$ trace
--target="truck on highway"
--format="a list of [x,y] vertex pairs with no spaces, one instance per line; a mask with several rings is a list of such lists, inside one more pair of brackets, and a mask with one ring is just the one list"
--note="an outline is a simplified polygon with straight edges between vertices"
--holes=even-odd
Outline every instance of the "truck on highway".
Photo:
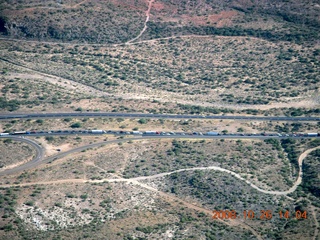
[[143,133],[139,131],[132,131],[132,134],[135,135],[141,135]]
[[103,130],[89,130],[89,133],[98,134],[102,134],[106,132]]
[[310,137],[317,137],[318,135],[318,133],[307,133],[307,136]]
[[27,132],[25,131],[17,131],[12,134],[16,135],[27,134]]
[[156,131],[145,131],[144,134],[149,135],[153,135],[160,134],[160,132]]
[[0,136],[5,136],[9,135],[9,133],[0,133]]
[[218,136],[220,134],[217,132],[208,132],[204,135],[214,136]]

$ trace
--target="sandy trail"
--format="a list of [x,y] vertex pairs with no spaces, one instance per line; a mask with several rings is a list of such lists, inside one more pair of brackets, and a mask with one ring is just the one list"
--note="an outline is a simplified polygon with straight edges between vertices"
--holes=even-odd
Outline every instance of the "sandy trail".
[[83,4],[84,3],[85,3],[89,0],[83,0],[83,1],[76,4],[72,6],[69,7],[71,8],[76,8]]
[[[111,47],[115,47],[129,45],[133,45],[145,43],[153,43],[158,41],[165,40],[180,38],[215,38],[218,36],[212,35],[194,35],[190,35],[172,36],[168,37],[158,38],[133,42],[130,41],[125,43],[108,44],[88,43],[82,43],[62,42],[46,41],[28,40],[24,39],[20,39],[5,37],[0,37],[0,40],[9,41],[21,42],[28,43],[47,44],[56,45],[60,44],[70,46],[78,45],[81,46],[90,46]],[[224,36],[219,36],[220,38]]]
[[[98,97],[110,97],[128,99],[132,100],[133,99],[145,99],[149,100],[152,99],[157,100],[163,103],[175,101],[176,103],[193,105],[207,107],[227,108],[239,110],[248,109],[256,109],[267,110],[271,108],[295,107],[299,106],[300,107],[308,106],[309,107],[316,107],[319,105],[314,102],[305,100],[305,101],[285,103],[278,103],[266,105],[233,105],[221,103],[212,103],[181,99],[177,94],[170,93],[161,90],[156,92],[156,93],[150,89],[148,89],[148,93],[144,94],[140,92],[137,94],[111,94],[99,89],[95,88],[91,86],[80,83],[79,82],[43,72],[23,65],[4,58],[0,57],[0,60],[2,60],[17,67],[30,71],[30,73],[18,73],[10,74],[14,77],[20,77],[26,79],[32,79],[41,81],[45,81],[49,83],[71,91],[76,94],[81,94],[93,96]],[[168,99],[161,96],[167,96],[171,96]]]
[[[194,210],[203,212],[208,215],[212,215],[212,211],[206,209],[187,202],[168,194],[161,191],[146,184],[139,182],[139,181],[158,178],[170,175],[176,173],[187,171],[204,170],[213,170],[220,171],[228,173],[245,182],[257,190],[263,193],[277,195],[286,195],[295,191],[298,185],[300,185],[302,181],[302,164],[304,159],[313,151],[320,148],[320,146],[307,150],[300,155],[298,160],[299,168],[299,174],[297,179],[295,183],[289,190],[285,191],[269,191],[261,189],[247,180],[243,178],[238,174],[229,170],[221,168],[216,166],[202,167],[179,169],[179,170],[163,173],[158,174],[150,176],[144,176],[126,179],[120,177],[118,178],[97,180],[77,179],[67,179],[48,181],[31,182],[27,183],[15,184],[2,185],[1,187],[7,187],[20,186],[20,187],[40,184],[41,185],[55,184],[72,183],[92,183],[115,182],[125,182],[136,185],[157,193],[164,198],[172,202],[179,202],[188,207]],[[222,222],[231,226],[235,226],[240,225],[246,229],[250,231],[260,240],[262,239],[261,235],[248,225],[244,223],[237,220],[224,221],[220,219],[218,220]],[[315,211],[312,212],[316,225],[315,235],[314,240],[318,234],[318,228],[319,224],[317,220],[315,215]],[[102,171],[103,169],[99,167]]]
[[[90,183],[113,182],[126,182],[129,184],[137,185],[144,188],[156,193],[160,196],[166,201],[174,205],[181,205],[182,204],[189,208],[199,212],[202,212],[212,217],[212,211],[196,205],[192,204],[181,199],[161,191],[146,184],[140,182],[135,179],[142,179],[140,178],[125,179],[118,176],[116,176],[120,178],[112,179],[95,180],[77,179],[67,179],[52,181],[38,182],[42,185],[52,184],[75,183]],[[262,240],[261,235],[248,225],[236,219],[223,220],[221,219],[215,219],[215,220],[223,223],[230,226],[236,226],[234,227],[240,226],[252,232],[257,238],[257,239]],[[27,186],[34,185],[34,183],[24,183],[18,185],[22,186]],[[92,165],[102,170],[105,170],[95,165]]]
[[149,20],[150,16],[150,12],[152,5],[152,3],[155,1],[153,0],[149,0],[148,3],[148,8],[146,12],[146,18],[143,29],[140,32],[136,37],[132,39],[125,43],[128,44],[140,38],[144,32],[145,32],[147,28],[147,24]]
[[23,186],[27,186],[39,184],[43,185],[48,184],[72,183],[92,183],[115,182],[119,182],[138,183],[139,181],[152,179],[164,177],[176,173],[189,171],[204,170],[212,170],[224,172],[228,173],[245,182],[260,192],[268,194],[279,195],[286,195],[291,193],[295,191],[297,187],[301,184],[302,180],[302,164],[304,159],[313,151],[320,148],[320,146],[307,150],[300,155],[298,160],[299,166],[299,174],[297,179],[293,186],[289,190],[285,191],[271,191],[262,189],[258,187],[249,181],[245,179],[238,174],[227,169],[215,166],[203,167],[186,168],[164,173],[157,174],[150,176],[144,176],[126,179],[122,178],[112,178],[114,179],[108,178],[99,180],[77,179],[68,179],[48,181],[42,182],[44,181],[26,183],[16,184],[2,185],[1,187]]
[[[123,182],[136,185],[157,193],[168,201],[175,203],[179,202],[179,203],[184,205],[191,209],[198,211],[203,212],[208,215],[212,215],[212,211],[195,205],[187,202],[176,197],[168,194],[139,181],[158,178],[170,175],[176,173],[188,171],[203,170],[213,170],[220,171],[228,173],[245,182],[257,190],[263,193],[277,195],[286,195],[295,191],[297,187],[301,184],[302,180],[302,164],[304,159],[313,151],[320,148],[320,146],[313,148],[307,150],[300,155],[298,160],[299,168],[299,174],[297,179],[295,183],[289,190],[285,191],[270,191],[264,190],[251,183],[251,182],[243,178],[238,174],[229,170],[215,166],[203,167],[187,168],[169,172],[157,174],[150,176],[144,176],[126,179],[116,176],[114,176],[118,178],[110,178],[99,180],[77,179],[67,179],[48,181],[31,182],[27,183],[15,184],[2,185],[1,187],[10,187],[19,186],[19,187],[35,185],[39,184],[42,185],[54,184],[73,183],[86,183]],[[238,220],[230,220],[226,221],[219,219],[219,221],[231,226],[236,226],[240,225],[246,229],[252,232],[257,238],[257,239],[262,240],[261,235],[248,225]],[[316,239],[318,232],[318,228],[319,224],[316,218],[314,208],[312,213],[315,220],[316,227],[314,239]],[[101,170],[105,170],[99,167]],[[292,198],[289,199],[293,200]]]

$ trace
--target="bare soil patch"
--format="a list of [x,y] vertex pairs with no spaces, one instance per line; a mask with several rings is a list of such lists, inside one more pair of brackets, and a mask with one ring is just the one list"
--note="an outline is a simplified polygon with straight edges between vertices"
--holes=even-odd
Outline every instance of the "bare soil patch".
[[30,146],[28,144],[16,141],[6,142],[5,140],[7,139],[0,139],[0,167],[1,169],[5,169],[12,168],[23,163],[31,160],[35,155],[35,150]]

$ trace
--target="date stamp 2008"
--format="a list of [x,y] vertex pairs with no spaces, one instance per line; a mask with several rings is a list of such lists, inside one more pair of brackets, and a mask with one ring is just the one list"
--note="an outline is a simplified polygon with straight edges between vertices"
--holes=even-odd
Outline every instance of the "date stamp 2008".
[[[245,210],[241,213],[238,214],[235,210],[215,210],[214,209],[212,218],[215,219],[255,219],[266,220],[270,220],[273,218],[273,214],[271,210],[262,210],[261,209],[259,213],[257,213],[252,210]],[[290,213],[290,212],[286,210],[287,211],[279,211],[277,215],[278,215],[280,219],[293,219],[291,218],[298,219],[307,219],[307,211],[302,211],[298,210],[291,214]]]

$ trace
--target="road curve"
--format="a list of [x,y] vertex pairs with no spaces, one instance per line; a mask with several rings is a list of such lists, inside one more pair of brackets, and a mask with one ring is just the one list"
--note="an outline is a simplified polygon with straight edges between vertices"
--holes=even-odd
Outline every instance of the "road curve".
[[10,174],[10,172],[15,172],[16,170],[17,169],[24,168],[22,167],[32,162],[35,163],[41,163],[41,161],[44,157],[45,149],[36,142],[30,139],[26,138],[19,137],[13,136],[9,136],[5,138],[7,138],[11,139],[14,141],[18,141],[26,143],[32,146],[36,150],[36,154],[34,158],[30,161],[24,164],[16,166],[16,167],[9,169],[3,170],[5,171],[0,172],[0,176],[2,176],[1,173],[5,173]]
[[[243,178],[238,174],[229,170],[215,166],[203,167],[187,168],[159,174],[148,176],[137,177],[128,179],[121,178],[111,179],[92,180],[80,179],[66,179],[54,181],[42,182],[36,182],[8,185],[3,185],[0,187],[25,186],[43,184],[72,183],[91,183],[114,182],[125,182],[135,184],[148,189],[159,193],[171,199],[177,199],[181,202],[182,200],[167,194],[156,189],[139,181],[157,178],[167,176],[175,173],[187,171],[204,170],[213,170],[220,171],[228,173],[245,182],[258,191],[263,193],[277,195],[286,195],[295,191],[298,185],[300,185],[302,180],[302,165],[304,158],[308,156],[308,154],[315,150],[320,148],[320,146],[307,150],[300,155],[298,160],[299,166],[299,174],[297,179],[295,183],[289,190],[285,191],[270,191],[264,190],[251,183],[251,182]],[[71,153],[80,151],[88,148],[97,147],[106,144],[121,142],[130,140],[134,140],[149,139],[153,137],[143,137],[145,138],[125,139],[119,139],[106,142],[101,142],[80,147],[73,149],[69,151],[52,156],[40,162],[38,161],[24,169],[26,169],[35,165],[40,164],[51,161],[55,159],[63,157]],[[207,210],[183,201],[183,204],[196,210],[204,211],[208,214]],[[259,240],[263,238],[253,229],[249,226],[245,227],[252,232]],[[19,138],[15,138],[23,141],[33,143],[39,148],[39,145],[27,139]],[[4,173],[11,174],[4,170],[0,175]],[[318,230],[315,230],[316,235]],[[293,199],[287,196],[288,198]],[[23,165],[26,166],[27,164]]]
[[[157,138],[151,136],[147,137],[129,138],[118,139],[114,140],[95,143],[75,148],[68,151],[53,155],[44,159],[43,160],[44,154],[44,152],[42,148],[36,143],[30,140],[25,138],[13,137],[9,136],[8,138],[11,138],[28,141],[33,143],[35,147],[39,150],[41,149],[40,154],[37,155],[37,157],[30,161],[24,164],[18,166],[14,168],[5,170],[0,172],[0,176],[15,174],[22,171],[31,169],[36,167],[42,164],[48,163],[53,161],[64,157],[70,154],[82,151],[91,148],[99,147],[104,145],[123,142],[137,140],[151,139],[155,139]],[[167,138],[171,136],[163,136],[163,138]],[[2,138],[6,138],[8,137],[0,137]]]
[[[32,160],[24,164],[18,166],[14,168],[5,170],[0,172],[0,176],[9,175],[34,168],[42,164],[47,163],[66,156],[72,153],[79,152],[86,149],[90,148],[99,147],[103,145],[122,142],[138,140],[151,139],[162,139],[166,138],[175,139],[179,138],[180,139],[262,139],[275,138],[272,136],[223,136],[225,135],[217,136],[207,136],[187,135],[183,136],[179,135],[171,135],[167,136],[159,135],[154,135],[150,136],[142,136],[131,138],[125,138],[108,141],[100,142],[83,146],[69,150],[70,151],[63,152],[49,157],[43,160],[44,151],[38,144],[26,138],[22,138],[9,136],[4,136],[0,137],[1,138],[7,138],[23,139],[31,143],[32,142],[36,148],[41,148],[41,150],[37,149],[42,153]],[[50,135],[54,135],[52,134],[46,134],[43,136]],[[74,135],[73,133],[68,135]],[[65,135],[67,134],[62,134]]]
[[186,115],[182,114],[178,115],[170,114],[159,114],[137,113],[125,113],[103,112],[66,112],[64,113],[16,113],[0,114],[0,120],[19,119],[49,118],[96,118],[100,117],[117,118],[142,118],[181,119],[217,119],[224,120],[222,119],[231,120],[239,120],[262,121],[320,121],[320,117],[298,117],[276,116],[245,116],[217,115]]
[[[228,173],[245,182],[253,188],[260,192],[267,194],[280,195],[286,195],[291,193],[295,191],[297,187],[301,184],[302,180],[302,164],[305,157],[310,153],[315,150],[320,148],[320,146],[307,150],[300,155],[298,160],[299,168],[299,173],[296,181],[290,189],[286,191],[271,191],[262,189],[242,177],[238,174],[230,170],[215,166],[201,167],[187,168],[159,174],[148,176],[137,177],[128,179],[121,178],[111,179],[94,180],[74,179],[70,179],[69,181],[85,182],[89,183],[112,182],[135,182],[143,180],[152,179],[167,176],[176,173],[188,171],[205,170],[212,170],[224,172]],[[19,166],[15,168],[10,169],[0,172],[0,176],[13,174],[21,171],[30,169],[38,166],[41,164],[48,163],[57,159],[62,158],[70,154],[84,150],[90,148],[99,147],[103,145],[123,142],[135,140],[157,139],[151,136],[150,137],[132,138],[122,139],[118,139],[105,142],[100,142],[83,146],[61,153],[51,156],[47,158],[40,162],[42,154],[38,154],[38,157],[31,161],[25,164]],[[20,138],[14,138],[24,141],[28,142],[33,143],[40,152],[42,152],[41,147],[37,144],[28,139]],[[27,185],[38,184],[36,183],[28,183],[24,184],[21,184],[21,186]],[[50,183],[58,183],[59,181],[53,181]],[[62,182],[68,182],[68,180],[62,180]],[[173,138],[174,136],[170,137]]]

